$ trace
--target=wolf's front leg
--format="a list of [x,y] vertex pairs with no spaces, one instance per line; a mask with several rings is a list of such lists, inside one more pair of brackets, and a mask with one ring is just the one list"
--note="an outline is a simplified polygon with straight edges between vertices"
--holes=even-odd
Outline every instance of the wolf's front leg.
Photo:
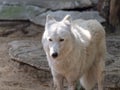
[[76,82],[68,82],[68,90],[76,90]]
[[59,75],[61,74],[54,73],[53,76],[54,88],[54,90],[64,90],[63,81],[63,76]]

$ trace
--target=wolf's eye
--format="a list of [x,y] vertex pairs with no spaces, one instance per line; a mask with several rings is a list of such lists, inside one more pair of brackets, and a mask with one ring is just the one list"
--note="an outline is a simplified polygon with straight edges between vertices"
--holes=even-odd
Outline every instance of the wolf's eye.
[[63,39],[58,40],[61,42],[65,40]]
[[49,41],[51,41],[53,40],[49,38]]

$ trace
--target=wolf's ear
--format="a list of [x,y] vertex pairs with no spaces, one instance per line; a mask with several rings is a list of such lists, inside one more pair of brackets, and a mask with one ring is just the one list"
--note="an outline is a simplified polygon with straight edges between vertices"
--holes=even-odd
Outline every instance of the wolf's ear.
[[70,25],[72,20],[71,21],[71,16],[70,15],[66,15],[62,21],[64,24],[69,25]]
[[56,21],[52,16],[48,15],[47,14],[46,21],[46,25],[50,25],[56,22]]

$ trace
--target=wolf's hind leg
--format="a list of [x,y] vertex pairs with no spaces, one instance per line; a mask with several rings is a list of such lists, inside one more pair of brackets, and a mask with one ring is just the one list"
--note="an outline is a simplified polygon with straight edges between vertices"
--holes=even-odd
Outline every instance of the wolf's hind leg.
[[97,78],[98,90],[103,90],[103,86],[104,74],[104,65],[103,67],[104,63],[103,65],[104,61],[101,61],[96,69],[97,69],[97,74],[96,72]]
[[105,39],[102,39],[98,46],[99,46],[98,51],[98,53],[96,59],[99,63],[98,63],[96,68],[97,74],[96,72],[97,77],[95,78],[97,78],[98,90],[103,90],[103,86],[104,76],[105,62],[106,48],[106,44]]

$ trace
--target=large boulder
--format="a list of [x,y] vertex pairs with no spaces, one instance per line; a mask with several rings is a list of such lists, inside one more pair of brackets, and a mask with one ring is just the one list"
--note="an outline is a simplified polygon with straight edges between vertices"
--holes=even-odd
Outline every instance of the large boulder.
[[0,1],[0,20],[29,20],[35,23],[36,24],[38,24],[44,26],[45,23],[46,15],[50,14],[55,17],[55,18],[59,20],[63,18],[66,14],[70,14],[72,16],[73,20],[76,19],[80,19],[78,18],[85,19],[96,19],[100,22],[104,22],[105,20],[101,17],[97,11],[86,11],[82,12],[78,11],[72,11],[77,8],[78,9],[82,8],[82,9],[87,7],[87,8],[93,5],[91,4],[97,2],[97,0],[3,0],[5,1],[1,0]]
[[90,19],[96,19],[100,22],[105,22],[105,19],[101,17],[97,11],[86,11],[82,12],[76,11],[66,11],[60,10],[54,11],[48,10],[47,12],[47,9],[38,7],[36,6],[26,5],[28,6],[22,5],[15,5],[11,6],[5,5],[0,5],[0,19],[3,20],[29,20],[35,23],[36,24],[44,26],[45,25],[46,15],[50,14],[50,15],[54,16],[57,20],[61,20],[65,15],[70,14],[73,19],[73,20],[78,19],[87,19],[85,20]]
[[86,20],[91,19],[95,19],[102,23],[103,22],[105,22],[105,19],[100,16],[99,13],[100,12],[94,11],[86,11],[82,12],[74,11],[67,11],[60,10],[56,11],[48,11],[37,16],[33,18],[31,17],[28,18],[33,22],[37,24],[39,24],[43,26],[45,25],[46,15],[48,15],[48,14],[56,18],[57,21],[58,19],[58,21],[63,19],[63,16],[64,18],[67,14],[71,15],[71,16],[73,20],[78,19],[85,19]]
[[0,5],[0,19],[3,20],[29,20],[29,16],[30,17],[36,16],[46,11],[46,9],[37,7],[38,6],[26,5],[28,6],[24,5],[11,5],[13,6],[5,5]]
[[92,4],[97,4],[99,0],[91,0]]
[[28,64],[29,65],[37,68],[40,69],[47,71],[48,71],[50,70],[48,66],[48,64],[45,53],[44,52],[41,44],[40,41],[23,40],[21,41],[14,41],[9,43],[9,54],[11,59],[19,62]]
[[5,1],[1,0],[0,0],[0,4],[13,5],[17,5],[15,4],[20,5],[29,5],[38,6],[44,8],[53,10],[60,9],[68,9],[79,8],[88,7],[92,5],[92,4],[90,0],[3,0]]

